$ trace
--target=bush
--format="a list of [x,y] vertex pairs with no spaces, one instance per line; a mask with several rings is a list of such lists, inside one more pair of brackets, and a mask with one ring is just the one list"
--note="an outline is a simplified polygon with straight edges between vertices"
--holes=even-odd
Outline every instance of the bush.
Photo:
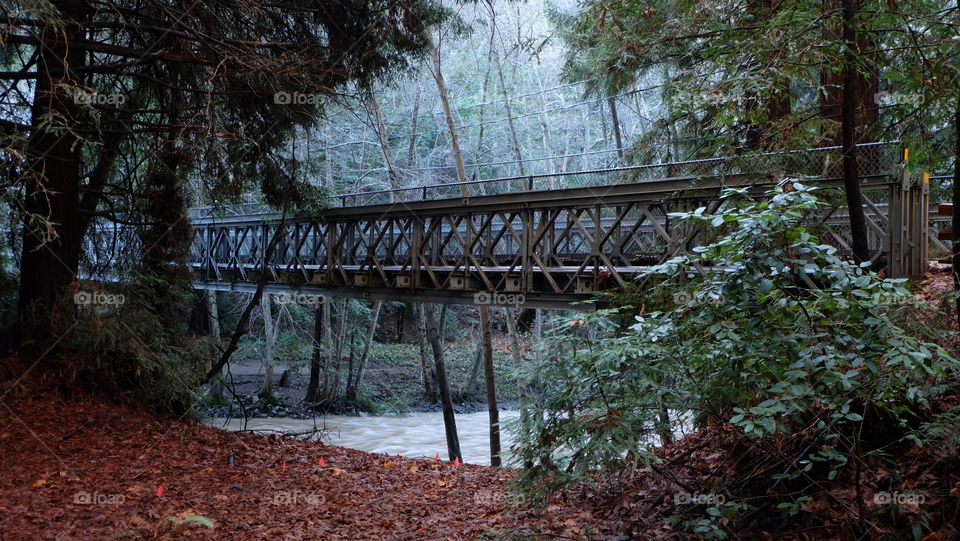
[[[669,441],[681,417],[699,426],[730,422],[748,439],[802,436],[804,443],[796,460],[764,470],[763,488],[779,484],[791,493],[780,502],[781,509],[795,512],[805,503],[805,490],[820,480],[834,480],[853,457],[889,451],[889,445],[908,439],[918,441],[912,430],[926,417],[932,397],[944,389],[936,385],[957,368],[957,360],[925,337],[908,333],[899,322],[914,301],[903,280],[885,279],[840,257],[834,247],[822,243],[812,220],[822,205],[811,189],[796,183],[753,200],[741,191],[728,191],[720,211],[710,215],[702,209],[674,216],[685,223],[712,234],[707,244],[646,271],[629,299],[634,305],[587,315],[554,326],[546,362],[535,369],[540,386],[527,405],[534,412],[516,450],[521,460],[542,466],[524,470],[520,482],[541,494],[602,475],[614,484],[632,468],[654,464],[651,449],[658,440]],[[692,523],[703,534],[715,520],[726,520],[752,507],[734,500],[708,511],[707,524]]]
[[[154,289],[155,279],[142,278],[136,282],[125,284],[74,283],[74,287],[39,324],[26,319],[28,341],[21,343],[20,353],[25,359],[37,358],[44,368],[40,371],[63,391],[79,390],[107,395],[114,399],[136,402],[158,413],[181,414],[189,411],[197,399],[206,363],[205,352],[209,351],[207,340],[187,334],[183,325],[171,329],[169,324],[170,312],[168,308],[158,309],[158,296]],[[175,310],[188,306],[189,292],[184,291]],[[30,331],[31,325],[34,329],[43,328],[46,332]]]

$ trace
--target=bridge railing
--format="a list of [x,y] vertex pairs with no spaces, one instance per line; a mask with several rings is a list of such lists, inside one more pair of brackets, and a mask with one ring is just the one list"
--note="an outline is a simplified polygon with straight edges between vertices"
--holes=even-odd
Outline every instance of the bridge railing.
[[[457,182],[366,192],[349,193],[335,196],[336,206],[343,207],[365,206],[419,200],[452,199],[510,193],[564,189],[639,182],[646,182],[679,177],[722,177],[732,175],[770,175],[827,179],[842,178],[842,161],[841,146],[788,151],[755,153],[723,157],[585,171],[478,180],[461,183]],[[879,142],[857,145],[858,173],[861,178],[891,175],[896,170],[900,149],[898,142]]]
[[[407,187],[394,189],[341,194],[333,197],[332,206],[346,208],[417,201],[455,199],[511,193],[569,189],[618,184],[649,182],[672,178],[709,177],[714,178],[735,175],[748,175],[827,179],[842,179],[842,149],[838,146],[786,151],[753,153],[732,156],[584,171],[476,180]],[[858,170],[860,178],[872,178],[893,175],[896,171],[900,156],[899,141],[861,144],[857,146]],[[263,204],[254,203],[238,205],[195,208],[191,210],[191,219],[275,214],[277,210]]]

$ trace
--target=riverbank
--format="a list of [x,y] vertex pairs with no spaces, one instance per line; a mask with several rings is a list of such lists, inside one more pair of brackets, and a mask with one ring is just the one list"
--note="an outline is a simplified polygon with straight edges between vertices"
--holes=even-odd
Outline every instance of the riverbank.
[[[316,411],[303,403],[309,380],[309,367],[303,360],[281,359],[276,364],[270,398],[262,399],[257,396],[265,378],[265,365],[257,355],[258,350],[248,345],[241,348],[230,366],[224,393],[225,403],[206,403],[201,415],[214,418],[247,416],[251,418],[284,417],[295,419],[311,419],[321,413],[344,415],[399,415],[442,411],[438,397],[426,397],[420,377],[419,352],[416,345],[403,343],[377,344],[373,345],[368,367],[356,402],[337,401],[330,405],[328,411]],[[473,373],[476,354],[474,344],[453,342],[446,347],[448,375],[456,414],[465,414],[486,411],[482,373]],[[493,341],[499,404],[501,408],[514,408],[519,404],[513,371],[514,366],[508,345],[501,339]],[[529,347],[528,337],[521,337],[524,347]]]
[[[410,458],[433,458],[438,453],[445,453],[446,443],[442,412],[425,412],[406,415],[362,416],[325,415],[309,419],[276,418],[228,419],[211,419],[204,422],[209,426],[231,430],[244,430],[268,434],[292,435],[321,441],[328,444],[369,452],[403,456]],[[488,412],[484,412],[459,414],[455,416],[461,453],[461,460],[469,464],[490,465]],[[501,448],[508,452],[513,443],[513,431],[501,428]],[[500,411],[500,422],[502,427],[518,418],[519,412],[515,410]]]
[[0,531],[5,539],[102,538],[178,538],[188,536],[204,539],[413,539],[535,538],[541,533],[550,538],[558,536],[605,539],[592,525],[599,522],[588,512],[549,505],[542,513],[512,510],[509,504],[522,500],[508,490],[514,471],[466,464],[457,467],[448,462],[369,453],[296,439],[219,430],[187,420],[162,420],[134,408],[114,405],[87,396],[72,400],[45,393],[25,398],[3,397],[0,419]]

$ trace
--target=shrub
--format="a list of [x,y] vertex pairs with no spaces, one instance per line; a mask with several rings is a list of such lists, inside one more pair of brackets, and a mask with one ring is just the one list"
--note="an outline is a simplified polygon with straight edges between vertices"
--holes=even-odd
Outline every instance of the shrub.
[[[681,419],[698,425],[731,423],[750,439],[803,436],[798,459],[764,471],[766,488],[779,483],[793,494],[779,504],[793,513],[803,505],[805,489],[820,479],[834,480],[853,456],[885,451],[889,445],[907,438],[918,441],[911,428],[918,427],[941,383],[958,363],[942,348],[898,324],[914,301],[903,280],[884,279],[863,266],[844,260],[833,246],[823,244],[814,224],[822,206],[813,189],[795,183],[754,199],[742,191],[726,191],[721,210],[712,214],[701,209],[674,217],[711,235],[704,245],[646,271],[628,299],[633,305],[581,316],[554,326],[545,363],[535,368],[539,386],[527,405],[533,412],[515,450],[522,461],[542,466],[524,470],[519,481],[540,495],[601,475],[614,484],[631,470],[656,461],[650,450],[659,439],[668,441]],[[751,509],[733,499],[693,526],[707,533],[712,522]]]

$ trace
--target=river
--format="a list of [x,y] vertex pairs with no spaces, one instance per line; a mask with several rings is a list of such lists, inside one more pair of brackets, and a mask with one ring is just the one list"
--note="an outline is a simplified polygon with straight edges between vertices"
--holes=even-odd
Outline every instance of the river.
[[[302,433],[318,428],[325,432],[322,441],[330,444],[364,451],[417,458],[434,458],[438,452],[443,460],[447,458],[442,412],[427,412],[398,416],[352,416],[330,415],[309,419],[279,418],[249,418],[246,429],[266,433],[278,432],[289,433]],[[490,465],[488,412],[455,415],[463,461],[470,464]],[[211,419],[208,425],[231,430],[243,430],[243,420],[238,418],[224,419]],[[501,448],[508,452],[513,441],[512,434],[506,430],[501,430]],[[499,412],[501,422],[516,418],[520,413],[508,410]]]

